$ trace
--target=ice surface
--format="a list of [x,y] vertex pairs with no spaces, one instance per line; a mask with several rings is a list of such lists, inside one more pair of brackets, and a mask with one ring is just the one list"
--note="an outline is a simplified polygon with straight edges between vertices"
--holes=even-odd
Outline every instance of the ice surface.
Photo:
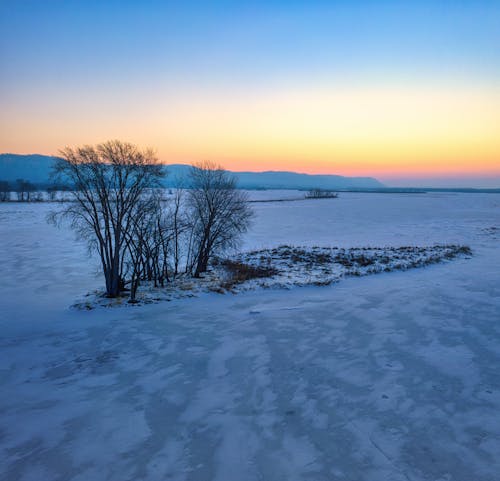
[[283,244],[337,246],[431,245],[435,243],[470,244],[473,257],[407,271],[347,279],[333,286],[251,291],[234,295],[204,294],[199,297],[133,308],[99,309],[87,312],[68,309],[74,299],[103,282],[96,274],[97,265],[67,229],[58,230],[44,223],[49,204],[0,204],[1,327],[0,479],[13,480],[366,480],[431,480],[498,481],[500,457],[500,195],[488,194],[343,194],[337,199],[253,204],[258,214],[244,247],[248,249],[270,248]]

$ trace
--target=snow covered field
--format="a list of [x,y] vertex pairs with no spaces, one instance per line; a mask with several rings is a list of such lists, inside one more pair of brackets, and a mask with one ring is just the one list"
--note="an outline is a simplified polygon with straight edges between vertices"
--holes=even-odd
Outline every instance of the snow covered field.
[[[44,223],[50,204],[0,204],[0,308],[0,479],[11,480],[329,480],[371,481],[420,480],[498,481],[500,474],[500,194],[364,194],[344,193],[337,199],[252,204],[258,213],[244,249],[261,249],[286,244],[348,247],[453,244],[470,245],[474,256],[422,268],[347,279],[332,286],[250,291],[233,295],[208,294],[147,306],[80,311],[67,308],[74,300],[102,283],[95,260],[90,260],[69,230],[59,230]],[[267,192],[256,192],[260,200]]]

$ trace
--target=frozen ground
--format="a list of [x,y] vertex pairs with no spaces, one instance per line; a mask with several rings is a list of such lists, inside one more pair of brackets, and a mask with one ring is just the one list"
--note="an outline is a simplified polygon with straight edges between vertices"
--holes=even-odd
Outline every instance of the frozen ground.
[[134,308],[100,309],[88,312],[67,309],[74,299],[99,283],[94,262],[86,259],[84,247],[74,243],[72,233],[44,225],[48,205],[0,205],[1,270],[0,353],[0,480],[339,480],[362,481],[429,480],[498,481],[500,469],[500,196],[483,194],[341,194],[340,199],[253,204],[258,214],[245,249],[271,248],[281,244],[353,246],[468,244],[474,257],[412,270],[344,280],[331,286],[252,291],[236,295],[204,294],[199,297]]
[[[472,251],[468,246],[447,244],[422,247],[412,246],[390,247],[354,247],[350,248],[324,247],[304,247],[284,245],[272,248],[240,252],[224,258],[214,258],[208,270],[198,279],[183,274],[162,286],[155,286],[153,282],[142,281],[133,304],[149,304],[196,296],[202,293],[211,292],[236,294],[248,290],[276,288],[289,289],[299,286],[324,286],[339,282],[349,276],[363,276],[422,267],[437,263],[449,262],[459,257],[470,258]],[[73,304],[73,308],[87,310],[102,308],[124,307],[131,304],[128,292],[116,298],[107,298],[104,289],[99,288],[86,293]]]

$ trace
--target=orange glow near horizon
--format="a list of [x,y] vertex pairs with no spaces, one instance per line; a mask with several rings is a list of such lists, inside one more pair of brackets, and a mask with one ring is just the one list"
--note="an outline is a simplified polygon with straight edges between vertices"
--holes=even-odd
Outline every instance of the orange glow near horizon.
[[[4,152],[56,154],[63,146],[99,142],[112,138],[116,138],[155,148],[161,161],[165,163],[188,163],[204,159],[211,159],[234,171],[289,170],[307,173],[373,176],[383,178],[407,176],[474,176],[500,175],[500,89],[496,87],[475,88],[460,86],[420,87],[319,87],[312,89],[284,88],[261,92],[184,92],[174,97],[157,98],[128,95],[97,99],[89,104],[61,97],[48,113],[26,103],[24,111],[31,114],[22,117],[23,109],[4,114],[0,120],[0,150]],[[105,104],[97,116],[92,105]]]

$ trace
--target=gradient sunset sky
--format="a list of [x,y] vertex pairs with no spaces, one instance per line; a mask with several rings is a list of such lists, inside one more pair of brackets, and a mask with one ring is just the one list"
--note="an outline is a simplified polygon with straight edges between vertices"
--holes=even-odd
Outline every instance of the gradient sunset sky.
[[280,1],[250,2],[70,1],[0,1],[0,152],[56,154],[63,147],[116,138],[155,148],[161,161],[181,164],[209,158],[233,170],[293,170],[302,172],[374,176],[389,185],[423,185],[500,186],[500,1]]

